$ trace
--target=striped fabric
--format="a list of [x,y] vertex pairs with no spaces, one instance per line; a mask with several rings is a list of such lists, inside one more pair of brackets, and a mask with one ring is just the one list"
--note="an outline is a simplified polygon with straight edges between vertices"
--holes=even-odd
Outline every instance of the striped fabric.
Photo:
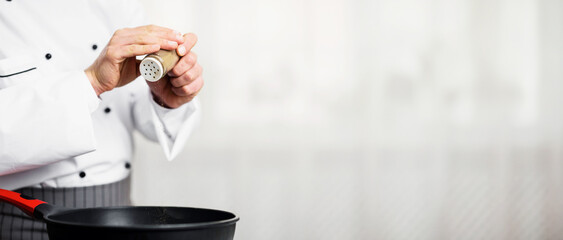
[[[114,183],[87,187],[65,188],[21,188],[14,191],[45,201],[50,204],[57,206],[62,206],[72,208],[81,208],[130,205],[130,180],[129,177],[121,181]],[[0,240],[7,240],[30,239],[43,240],[48,239],[46,226],[43,222],[33,219],[25,214],[21,210],[6,203],[0,202]]]

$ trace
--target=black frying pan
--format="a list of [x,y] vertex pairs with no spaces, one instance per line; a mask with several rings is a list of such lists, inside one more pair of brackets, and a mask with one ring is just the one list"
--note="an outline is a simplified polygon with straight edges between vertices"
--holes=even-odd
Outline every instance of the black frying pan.
[[48,236],[52,240],[65,239],[100,239],[104,240],[117,239],[161,239],[172,240],[177,239],[196,240],[233,240],[236,222],[240,219],[232,213],[217,210],[179,207],[115,207],[71,209],[53,206],[43,201],[31,198],[8,190],[0,189],[0,200],[12,204],[31,216],[44,221],[47,225]]

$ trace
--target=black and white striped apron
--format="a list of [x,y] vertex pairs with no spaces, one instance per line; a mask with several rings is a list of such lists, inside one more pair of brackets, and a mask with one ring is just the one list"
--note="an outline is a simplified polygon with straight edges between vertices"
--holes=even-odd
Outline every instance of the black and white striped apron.
[[[110,184],[86,187],[64,188],[30,188],[32,187],[18,189],[14,191],[42,200],[53,205],[74,208],[102,207],[109,206],[126,206],[131,204],[130,197],[130,179],[128,176],[126,179]],[[28,216],[19,209],[7,203],[0,202],[0,240],[15,240],[22,239],[48,240],[46,225],[42,221],[35,220]]]

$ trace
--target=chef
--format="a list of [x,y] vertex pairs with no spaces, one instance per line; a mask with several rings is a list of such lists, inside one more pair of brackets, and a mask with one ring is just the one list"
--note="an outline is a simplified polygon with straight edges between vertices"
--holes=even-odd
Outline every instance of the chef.
[[[78,208],[129,204],[129,179],[133,149],[132,132],[137,130],[148,139],[159,142],[167,159],[171,160],[178,155],[198,120],[200,112],[196,95],[203,86],[202,69],[191,50],[198,38],[193,34],[184,34],[165,27],[146,24],[140,4],[134,1],[101,0],[97,1],[77,0],[57,1],[0,0],[0,188],[14,190],[46,201],[54,205]],[[28,217],[9,205],[0,203],[0,239],[46,239],[45,225]],[[182,57],[169,74],[157,82],[147,82],[139,76],[138,61],[136,57],[155,52],[160,49],[175,51]]]

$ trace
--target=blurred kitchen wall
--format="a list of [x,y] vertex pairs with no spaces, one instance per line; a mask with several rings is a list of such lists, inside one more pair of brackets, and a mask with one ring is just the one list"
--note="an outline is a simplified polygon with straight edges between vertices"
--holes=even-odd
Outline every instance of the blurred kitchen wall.
[[563,239],[563,20],[563,2],[558,0],[288,0],[284,1],[264,0],[192,0],[156,1],[144,0],[149,18],[156,24],[197,33],[200,40],[195,50],[204,69],[205,86],[200,96],[203,108],[202,124],[189,141],[183,153],[173,162],[165,161],[160,147],[137,136],[133,197],[137,205],[177,205],[216,208],[234,211],[241,216],[235,239],[255,240],[363,239]]

